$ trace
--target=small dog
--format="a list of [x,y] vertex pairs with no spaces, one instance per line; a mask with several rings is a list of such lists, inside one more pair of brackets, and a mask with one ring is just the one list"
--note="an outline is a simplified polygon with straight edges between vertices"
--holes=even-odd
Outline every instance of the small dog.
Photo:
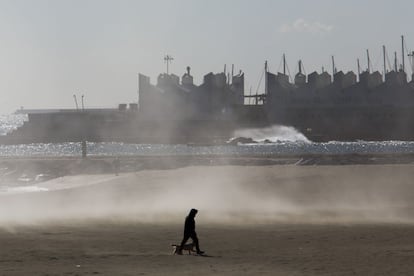
[[191,252],[197,252],[194,249],[195,246],[194,243],[187,243],[189,244],[185,244],[181,249],[180,245],[174,244],[170,245],[173,247],[173,255],[181,255],[183,250],[188,251],[188,254],[191,255]]

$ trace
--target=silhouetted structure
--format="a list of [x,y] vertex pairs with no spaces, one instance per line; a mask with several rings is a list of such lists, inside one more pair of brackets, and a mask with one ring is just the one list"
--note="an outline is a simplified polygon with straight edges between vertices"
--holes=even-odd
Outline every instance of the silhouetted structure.
[[[21,127],[4,137],[0,138],[1,143],[63,142],[70,141],[115,141],[139,143],[223,143],[233,136],[233,132],[238,128],[261,127],[277,124],[293,126],[313,141],[393,140],[414,140],[414,81],[408,82],[403,64],[398,70],[396,57],[393,70],[387,71],[384,46],[384,76],[378,71],[373,72],[371,67],[361,72],[358,59],[358,83],[356,73],[337,71],[332,56],[332,66],[333,78],[327,71],[313,72],[306,76],[302,71],[303,65],[299,61],[299,72],[295,75],[293,84],[287,74],[285,56],[283,56],[283,72],[275,74],[268,71],[266,62],[264,73],[265,85],[265,93],[244,96],[244,74],[227,74],[225,70],[219,73],[207,73],[200,85],[195,85],[189,66],[181,78],[173,74],[163,73],[158,76],[156,84],[151,84],[149,77],[139,74],[139,103],[120,104],[118,109],[95,109],[53,110],[49,112],[28,111],[29,120]],[[252,100],[255,104],[245,104],[245,100]],[[369,54],[367,50],[368,66],[370,63]]]
[[292,84],[277,75],[267,72],[266,75],[267,87],[265,108],[270,124],[277,124],[293,126],[310,139],[316,141],[326,141],[335,140],[342,141],[365,140],[414,140],[414,87],[413,82],[407,82],[405,71],[391,71],[386,74],[384,83],[379,72],[370,73],[366,71],[359,75],[360,82],[356,82],[356,76],[352,71],[344,74],[341,70],[334,75],[334,80],[331,84],[331,77],[326,71],[319,74],[315,72],[308,75],[308,83]]

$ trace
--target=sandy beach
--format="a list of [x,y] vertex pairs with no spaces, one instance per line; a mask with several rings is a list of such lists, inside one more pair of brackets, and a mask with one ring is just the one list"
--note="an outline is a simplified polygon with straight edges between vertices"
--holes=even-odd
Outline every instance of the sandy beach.
[[[5,275],[396,275],[412,275],[413,268],[414,247],[413,243],[414,227],[407,225],[385,224],[376,224],[362,225],[358,224],[340,225],[291,224],[245,225],[233,226],[198,224],[199,233],[201,244],[208,253],[208,257],[171,255],[172,250],[168,245],[180,238],[181,225],[169,224],[164,225],[154,224],[115,223],[111,221],[96,222],[55,226],[38,226],[24,227],[13,233],[1,231],[0,238],[2,249],[0,274]],[[200,213],[199,221],[203,221]]]
[[[178,168],[151,170],[141,170],[132,172],[66,175],[36,184],[43,192],[2,195],[0,203],[0,275],[242,275],[412,275],[414,271],[414,235],[413,188],[414,170],[413,164],[375,165],[353,165],[301,166],[289,164],[285,165],[256,165],[186,166]],[[172,255],[172,244],[181,241],[183,221],[190,208],[200,209],[196,221],[202,249],[206,251],[207,256]]]

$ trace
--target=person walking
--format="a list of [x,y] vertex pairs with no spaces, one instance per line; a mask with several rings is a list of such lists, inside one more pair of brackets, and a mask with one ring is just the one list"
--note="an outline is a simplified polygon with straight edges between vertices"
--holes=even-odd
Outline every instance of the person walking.
[[204,251],[201,251],[199,247],[199,241],[197,235],[195,231],[195,217],[199,210],[195,209],[191,209],[188,215],[185,220],[184,229],[184,236],[180,246],[180,251],[179,249],[178,254],[182,255],[182,249],[185,244],[188,240],[190,238],[192,239],[195,244],[196,248],[197,254],[201,254],[200,255],[204,253]]
[[113,169],[115,173],[115,174],[117,177],[120,171],[120,161],[119,157],[116,157],[113,161],[112,166],[113,164]]

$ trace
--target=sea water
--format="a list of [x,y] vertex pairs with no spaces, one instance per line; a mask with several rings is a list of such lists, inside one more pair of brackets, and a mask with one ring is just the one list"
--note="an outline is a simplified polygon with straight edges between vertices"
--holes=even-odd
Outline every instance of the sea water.
[[20,126],[23,125],[24,121],[28,121],[27,115],[21,114],[13,114],[1,115],[0,113],[0,135],[5,135],[9,132],[10,132]]
[[[414,153],[414,142],[398,141],[387,141],[369,142],[365,141],[351,142],[342,142],[334,141],[323,143],[314,143],[307,140],[306,137],[292,128],[283,126],[275,126],[271,128],[242,130],[235,133],[236,137],[241,136],[251,138],[259,143],[239,145],[213,145],[209,146],[185,145],[143,144],[111,143],[101,143],[87,142],[88,155],[93,156],[130,156],[134,155],[153,156],[196,155],[266,155],[277,154],[290,155],[303,154],[345,154],[360,153],[364,154],[381,153]],[[0,157],[54,157],[79,156],[82,151],[80,143],[70,142],[65,143],[42,143],[18,145],[0,145]],[[27,119],[27,115],[15,114],[8,115],[0,115],[0,135],[4,135],[22,125]]]
[[[142,144],[112,143],[101,143],[87,142],[88,156],[176,156],[191,155],[195,156],[212,155],[256,155],[265,155],[280,154],[287,155],[310,154],[341,154],[364,153],[368,154],[379,153],[414,153],[414,142],[396,141],[369,142],[365,141],[353,142],[341,142],[333,141],[325,143],[316,143],[308,141],[303,135],[292,128],[283,126],[274,126],[269,128],[242,130],[235,133],[235,137],[243,136],[251,138],[258,143],[239,145],[218,145],[206,146],[184,145]],[[42,143],[18,145],[0,145],[0,158],[5,157],[64,157],[81,156],[82,149],[80,143],[69,142],[65,143]],[[37,185],[42,180],[32,179],[25,179],[24,174],[15,183],[4,183],[2,176],[8,169],[0,167],[0,194],[9,194],[47,191],[48,189]],[[26,115],[12,115],[0,115],[0,135],[4,135],[22,125],[27,119]]]

